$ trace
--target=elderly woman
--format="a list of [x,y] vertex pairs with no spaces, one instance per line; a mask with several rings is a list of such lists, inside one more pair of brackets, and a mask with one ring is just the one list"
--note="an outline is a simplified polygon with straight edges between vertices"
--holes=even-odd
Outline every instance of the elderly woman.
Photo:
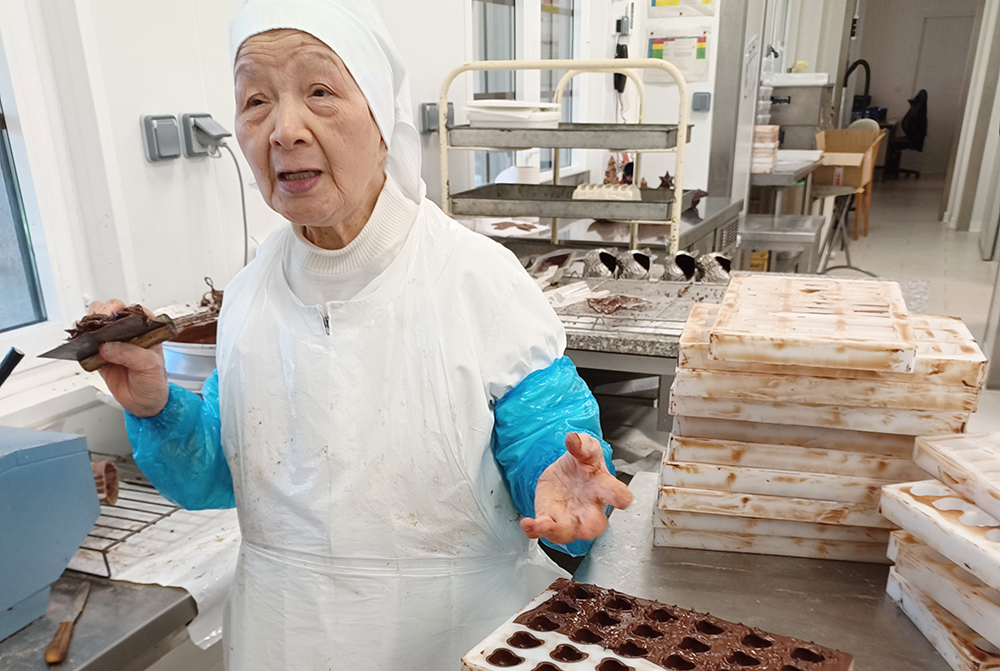
[[[531,538],[580,554],[606,527],[606,508],[628,506],[631,494],[609,471],[609,447],[602,441],[596,403],[564,353],[565,333],[537,287],[507,250],[453,222],[425,197],[419,174],[419,138],[412,124],[406,72],[378,13],[368,0],[250,0],[232,23],[237,137],[267,204],[291,223],[264,242],[256,257],[227,287],[218,329],[218,370],[206,383],[201,397],[166,383],[162,353],[116,342],[102,346],[103,377],[125,409],[136,462],[164,495],[187,508],[237,507],[243,541],[228,608],[225,642],[229,668],[241,670],[349,669],[378,671],[456,668],[459,657],[560,573]],[[92,311],[112,312],[121,302],[92,305]]]

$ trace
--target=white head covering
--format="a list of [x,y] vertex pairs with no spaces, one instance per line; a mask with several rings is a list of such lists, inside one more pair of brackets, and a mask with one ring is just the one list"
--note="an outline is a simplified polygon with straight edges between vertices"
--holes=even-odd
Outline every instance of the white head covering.
[[292,29],[306,32],[328,45],[340,57],[364,94],[387,147],[386,171],[395,181],[406,196],[419,204],[425,192],[425,186],[420,176],[420,143],[418,133],[413,123],[408,76],[392,39],[378,11],[371,0],[248,0],[233,20],[230,27],[231,57],[234,64],[239,48],[247,38],[266,31],[278,29]]

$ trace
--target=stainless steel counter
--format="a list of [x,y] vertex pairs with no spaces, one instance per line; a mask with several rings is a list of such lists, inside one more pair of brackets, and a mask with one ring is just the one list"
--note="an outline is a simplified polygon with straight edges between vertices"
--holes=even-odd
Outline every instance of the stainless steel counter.
[[768,631],[812,641],[849,652],[856,657],[854,671],[949,671],[949,667],[885,593],[888,566],[652,547],[652,512],[658,488],[658,474],[638,473],[629,485],[636,499],[628,510],[612,513],[609,530],[600,538],[575,575],[575,579],[756,626]]
[[130,671],[146,668],[189,638],[186,626],[198,613],[194,600],[185,590],[151,585],[140,585],[103,579],[68,571],[61,580],[68,578],[89,580],[92,585],[87,603],[76,625],[66,661],[57,667],[48,666],[44,660],[44,652],[59,625],[44,617],[0,643],[0,669],[7,671],[45,671],[56,668],[60,671]]

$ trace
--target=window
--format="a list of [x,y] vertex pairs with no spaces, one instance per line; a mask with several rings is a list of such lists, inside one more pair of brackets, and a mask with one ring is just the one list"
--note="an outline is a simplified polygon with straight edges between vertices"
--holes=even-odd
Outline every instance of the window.
[[[575,25],[574,0],[541,0],[541,59],[571,59],[574,55],[574,37]],[[557,85],[566,71],[552,70],[542,70],[541,75],[541,101],[554,103]],[[573,120],[573,83],[571,80],[565,88],[562,101],[562,121],[568,122]],[[548,171],[553,169],[553,149],[542,149],[540,170]],[[562,149],[560,155],[561,166],[566,167],[572,163],[572,149]]]
[[10,141],[0,101],[0,262],[0,284],[4,289],[3,299],[0,303],[0,333],[45,321],[46,315],[40,288],[40,284],[11,151]]
[[[473,43],[475,60],[514,60],[516,51],[516,15],[515,0],[472,0],[474,34]],[[516,79],[514,71],[498,71],[490,72],[476,71],[474,75],[474,100],[516,99]],[[475,166],[476,186],[492,183],[502,171],[514,166],[514,152],[496,152],[476,151],[475,156]]]

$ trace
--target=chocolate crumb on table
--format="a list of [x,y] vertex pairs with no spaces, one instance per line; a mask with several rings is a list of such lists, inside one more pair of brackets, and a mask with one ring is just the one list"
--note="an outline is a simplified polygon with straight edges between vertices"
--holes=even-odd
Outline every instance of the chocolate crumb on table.
[[599,298],[590,298],[587,302],[589,307],[593,310],[602,314],[612,314],[622,309],[631,309],[644,306],[649,304],[649,302],[641,298],[624,295],[615,295]]
[[139,316],[147,323],[149,319],[141,305],[133,304],[109,315],[105,314],[90,314],[77,321],[71,328],[66,330],[69,335],[69,340],[75,339],[87,333],[95,331],[121,319],[131,316]]
[[650,669],[703,671],[851,671],[854,657],[846,653],[692,611],[561,578],[549,587],[550,598],[530,609],[525,610],[503,625],[464,659],[464,668],[476,671],[498,667],[521,667],[528,671],[565,671],[591,669],[598,671],[638,671]]

